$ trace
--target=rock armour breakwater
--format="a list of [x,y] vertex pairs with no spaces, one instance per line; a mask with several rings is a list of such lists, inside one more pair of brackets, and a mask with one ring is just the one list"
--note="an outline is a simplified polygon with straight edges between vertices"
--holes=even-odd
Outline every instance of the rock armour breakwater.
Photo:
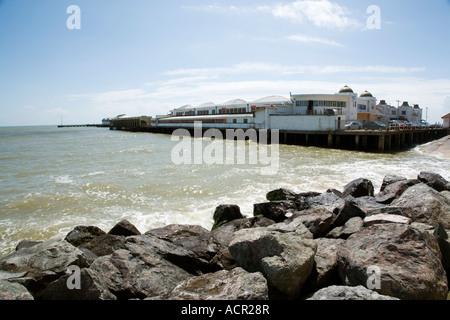
[[[254,204],[254,217],[242,217],[236,205],[220,205],[214,213],[215,225],[212,231],[193,225],[170,225],[142,233],[128,221],[121,221],[107,233],[96,226],[77,226],[63,238],[43,242],[21,241],[13,253],[0,259],[0,300],[123,300],[127,299],[176,300],[239,300],[296,299],[397,300],[442,300],[447,299],[450,265],[450,183],[440,175],[429,172],[421,172],[416,179],[408,180],[400,176],[386,176],[379,192],[375,192],[372,182],[362,178],[351,182],[341,190],[330,189],[323,193],[311,192],[296,193],[281,188],[267,193],[267,202]],[[79,288],[69,289],[68,284],[74,277],[67,270],[75,265],[79,272]]]

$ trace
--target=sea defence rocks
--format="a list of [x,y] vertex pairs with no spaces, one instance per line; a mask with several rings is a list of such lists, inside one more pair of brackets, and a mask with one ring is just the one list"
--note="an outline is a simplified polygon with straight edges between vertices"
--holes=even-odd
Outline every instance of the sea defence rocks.
[[195,225],[174,224],[141,232],[128,221],[119,221],[108,233],[95,226],[76,226],[64,238],[38,242],[26,240],[19,243],[15,251],[0,259],[0,299],[15,300],[125,300],[129,299],[174,300],[263,300],[267,299],[356,300],[404,300],[447,299],[450,268],[450,195],[447,179],[435,173],[420,172],[415,180],[389,174],[384,178],[380,191],[376,194],[371,181],[363,178],[350,182],[340,190],[330,189],[322,193],[306,191],[297,193],[285,188],[267,192],[267,202],[254,204],[253,217],[244,217],[237,205],[222,205],[210,211],[216,226],[211,230]]

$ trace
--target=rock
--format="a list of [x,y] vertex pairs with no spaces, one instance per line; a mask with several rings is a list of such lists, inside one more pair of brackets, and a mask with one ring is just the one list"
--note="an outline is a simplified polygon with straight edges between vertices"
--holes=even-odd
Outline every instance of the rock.
[[366,217],[382,214],[392,215],[407,216],[410,212],[411,210],[407,208],[394,206],[383,206],[383,207],[371,209],[367,210],[366,215]]
[[168,297],[169,300],[268,300],[268,292],[267,281],[260,272],[250,273],[241,268],[237,267],[229,271],[224,270],[195,277],[184,281],[174,288]]
[[392,175],[388,175],[384,177],[380,190],[380,193],[384,191],[387,186],[394,183],[407,180],[405,177]]
[[348,287],[350,286],[331,286],[322,289],[316,292],[312,297],[308,298],[308,300],[398,300],[400,299],[384,295],[381,295],[377,292],[366,288],[362,286]]
[[380,203],[385,204],[389,204],[393,201],[398,198],[409,188],[409,184],[405,181],[399,181],[393,183],[386,186],[384,190],[375,196],[375,200]]
[[88,249],[97,256],[103,256],[111,254],[116,250],[124,247],[124,245],[126,238],[122,236],[118,236],[110,234],[102,234],[104,235],[97,236],[88,242],[84,243],[79,246],[79,249]]
[[295,214],[284,222],[289,223],[295,220],[301,223],[313,234],[314,238],[318,238],[325,234],[329,229],[331,225],[334,220],[334,215],[329,211],[323,208],[316,209],[311,209],[298,212],[294,213]]
[[279,189],[271,191],[266,194],[266,199],[269,201],[273,201],[290,200],[294,201],[297,195],[293,192],[289,190],[282,188]]
[[435,229],[433,233],[433,234],[437,240],[442,254],[442,263],[445,270],[447,274],[447,278],[449,282],[450,280],[450,230],[447,230],[443,228],[442,224],[439,223]]
[[367,179],[361,178],[351,182],[344,187],[344,189],[342,197],[344,198],[350,195],[351,196],[356,198],[364,196],[374,196],[374,188],[372,182]]
[[110,292],[103,275],[93,269],[87,268],[80,269],[80,289],[75,288],[70,290],[68,287],[67,282],[72,283],[72,279],[68,279],[73,275],[66,275],[61,277],[48,285],[43,291],[41,295],[43,300],[117,300],[117,297]]
[[320,193],[316,192],[305,192],[297,194],[294,200],[295,205],[296,205],[298,210],[300,211],[304,210],[309,209],[309,206],[308,199],[314,197],[320,196]]
[[343,226],[346,222],[352,218],[358,217],[362,219],[365,217],[365,213],[357,204],[357,203],[352,200],[347,200],[346,198],[344,205],[340,211],[339,212],[334,222],[333,223],[333,227]]
[[250,272],[261,272],[267,280],[269,287],[269,293],[271,297],[293,299],[298,297],[303,287],[313,268],[314,262],[314,258],[317,246],[313,240],[303,238],[294,232],[283,232],[271,230],[267,230],[267,228],[255,228],[236,232],[230,243],[229,250],[239,266]]
[[214,221],[214,226],[213,224],[212,230],[213,230],[226,223],[237,219],[241,219],[245,217],[241,214],[240,207],[236,205],[219,205],[215,210],[213,217]]
[[365,285],[371,280],[368,275],[369,267],[377,267],[379,271],[379,284],[374,290],[381,294],[408,300],[423,300],[427,299],[436,300],[446,299],[448,288],[446,276],[441,261],[441,255],[437,241],[433,236],[427,233],[423,233],[405,224],[388,223],[390,224],[377,224],[362,229],[348,238],[343,245],[338,248],[338,269],[340,277],[344,284],[352,286]]
[[34,298],[26,288],[22,285],[18,283],[13,283],[6,281],[0,280],[0,300],[34,300]]
[[327,192],[314,197],[307,197],[307,208],[312,209],[317,209],[322,208],[327,210],[331,212],[337,216],[341,212],[345,205],[346,201],[337,196],[331,192]]
[[346,240],[340,239],[319,238],[314,240],[317,245],[317,251],[315,257],[314,256],[315,265],[310,276],[308,280],[308,286],[311,291],[316,291],[322,288],[330,285],[340,283],[339,278],[337,270],[337,248]]
[[178,257],[182,261],[181,253],[183,252],[186,256],[184,263],[188,264],[192,262],[188,257],[189,253],[185,250],[175,246],[166,241],[149,236],[142,235],[140,236],[132,236],[127,238],[124,249],[120,249],[115,251],[110,255],[97,258],[89,268],[96,271],[102,276],[109,291],[119,299],[143,299],[149,297],[158,297],[165,298],[178,284],[193,276],[189,272],[169,261],[161,255],[165,253],[172,252],[174,261]]
[[353,202],[364,212],[365,216],[369,215],[369,212],[374,210],[386,208],[386,205],[376,202],[375,197],[367,196],[356,198],[349,196],[345,198],[347,201],[351,201]]
[[436,173],[427,171],[423,171],[425,172],[421,172],[418,176],[418,180],[421,182],[426,184],[432,188],[439,192],[444,191],[450,191],[450,182],[445,179],[440,175]]
[[[153,236],[166,241],[176,246],[187,250],[197,257],[200,270],[190,271],[195,274],[199,272],[211,272],[216,271],[222,268],[221,259],[211,261],[218,253],[223,248],[227,248],[228,244],[223,246],[222,246],[215,241],[210,232],[201,226],[191,225],[177,225],[175,224],[147,231],[144,235]],[[227,258],[226,252],[222,258]],[[217,230],[222,228],[219,227]]]
[[410,218],[414,222],[420,222],[436,226],[438,222],[441,222],[446,229],[450,229],[450,200],[435,190],[424,183],[420,183],[409,188],[403,193],[401,197],[392,202],[391,206],[403,207],[404,215]]
[[289,201],[275,201],[264,203],[254,204],[254,216],[262,215],[263,216],[276,222],[281,222],[287,218],[286,214],[291,213],[298,210],[294,202],[295,201]]
[[344,224],[344,226],[334,228],[334,229],[329,232],[326,236],[328,238],[339,238],[346,239],[351,235],[354,233],[360,231],[363,226],[363,219],[359,217],[354,217],[350,219]]
[[43,241],[33,241],[23,240],[19,242],[15,249],[17,251],[21,249],[28,248],[32,247],[41,243],[43,243]]
[[6,271],[12,273],[26,272],[26,276],[13,280],[22,284],[36,297],[39,293],[47,284],[64,275],[68,267],[74,265],[81,268],[88,266],[85,255],[80,250],[64,240],[50,240],[29,248],[22,249],[0,259],[0,270]]
[[378,215],[373,215],[365,218],[363,226],[366,227],[370,226],[374,224],[393,223],[406,224],[410,224],[412,220],[408,218],[403,216],[391,214],[376,214]]
[[141,235],[140,231],[132,224],[128,221],[126,220],[122,220],[113,227],[108,233],[108,234],[112,235],[123,236],[128,237],[126,236]]
[[77,247],[90,241],[96,237],[99,236],[106,234],[104,231],[99,228],[95,226],[77,226],[71,231],[66,235],[65,240],[73,245]]

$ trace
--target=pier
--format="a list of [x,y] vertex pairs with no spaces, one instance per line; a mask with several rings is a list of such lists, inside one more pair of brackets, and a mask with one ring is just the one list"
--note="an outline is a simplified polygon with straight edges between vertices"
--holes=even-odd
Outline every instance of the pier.
[[[339,149],[360,151],[388,153],[400,151],[433,141],[442,138],[450,133],[447,129],[441,128],[413,128],[409,129],[394,129],[381,131],[377,130],[353,130],[331,131],[305,131],[279,130],[279,144],[308,146]],[[135,132],[144,132],[160,134],[172,134],[178,127],[128,127],[115,128],[111,127],[110,130],[119,130]],[[182,128],[187,130],[194,136],[194,128]],[[224,137],[226,137],[226,129],[216,129],[221,131]],[[269,139],[272,133],[267,129]],[[209,128],[202,128],[204,133]],[[259,134],[260,130],[256,129],[259,140]]]
[[69,128],[86,127],[90,127],[105,128],[109,128],[109,125],[99,124],[80,124],[76,125],[58,125],[58,128]]

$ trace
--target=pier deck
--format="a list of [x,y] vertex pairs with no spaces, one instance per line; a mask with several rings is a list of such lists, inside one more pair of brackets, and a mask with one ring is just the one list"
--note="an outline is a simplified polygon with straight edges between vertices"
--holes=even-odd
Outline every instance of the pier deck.
[[[394,152],[410,148],[442,138],[450,133],[447,129],[439,128],[413,128],[398,130],[397,129],[380,131],[376,130],[365,130],[319,131],[293,131],[279,130],[279,144],[311,146],[340,149],[365,151],[374,152]],[[166,134],[172,134],[178,127],[135,127],[133,128],[109,128],[112,130],[120,130],[136,132],[144,132]],[[219,129],[223,134],[224,138],[226,129]],[[192,128],[184,128],[190,131],[194,136]],[[259,130],[257,130],[259,138]],[[269,131],[269,138],[271,136]]]

